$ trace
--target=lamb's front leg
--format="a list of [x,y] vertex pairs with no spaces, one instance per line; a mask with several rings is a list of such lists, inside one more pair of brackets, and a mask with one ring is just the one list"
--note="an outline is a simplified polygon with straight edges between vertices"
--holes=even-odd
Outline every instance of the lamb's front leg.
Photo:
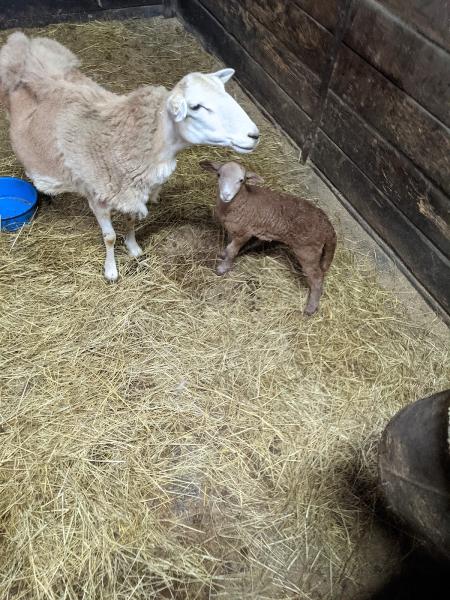
[[232,268],[235,257],[237,256],[242,246],[250,240],[252,236],[251,235],[243,234],[243,235],[234,237],[230,243],[226,247],[224,252],[219,255],[219,257],[224,259],[220,263],[217,268],[217,275],[223,275],[229,271]]
[[110,281],[116,281],[118,277],[118,272],[115,259],[114,251],[114,247],[116,239],[116,235],[111,222],[111,213],[110,209],[101,207],[98,203],[91,201],[89,203],[92,210],[97,219],[102,232],[106,250],[106,256],[104,266],[104,277]]
[[143,251],[137,242],[135,236],[135,227],[136,215],[126,215],[127,230],[125,240],[125,245],[131,257],[136,257],[142,255]]

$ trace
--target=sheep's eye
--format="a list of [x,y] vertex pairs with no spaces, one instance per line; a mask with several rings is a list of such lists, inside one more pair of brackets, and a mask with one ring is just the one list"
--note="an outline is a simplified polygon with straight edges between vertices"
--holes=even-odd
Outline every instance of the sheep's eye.
[[200,104],[196,104],[198,105],[191,106],[191,110],[196,111],[198,111],[201,107],[202,105]]
[[217,173],[218,178],[220,178],[220,173]]
[[245,182],[244,181],[244,179],[242,178],[238,181],[241,183]]

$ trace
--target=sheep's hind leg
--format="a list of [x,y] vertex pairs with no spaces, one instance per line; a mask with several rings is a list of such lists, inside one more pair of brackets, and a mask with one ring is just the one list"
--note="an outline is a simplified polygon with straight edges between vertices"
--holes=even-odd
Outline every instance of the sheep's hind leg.
[[135,215],[127,215],[126,218],[127,226],[127,230],[125,238],[125,245],[131,257],[137,257],[142,256],[143,252],[141,248],[137,242],[135,236],[135,223],[136,219]]
[[320,253],[318,249],[309,247],[296,250],[295,251],[296,256],[302,268],[304,274],[306,278],[309,290],[306,306],[304,310],[304,315],[310,316],[318,310],[320,299],[322,294],[324,275],[320,265]]
[[316,267],[304,267],[303,270],[306,277],[309,288],[309,292],[306,306],[303,313],[307,316],[313,315],[318,310],[320,299],[322,295],[323,285],[323,273],[319,265]]
[[223,258],[217,268],[217,274],[222,275],[226,273],[232,268],[233,264],[235,258],[238,254],[243,245],[253,236],[249,235],[244,235],[242,236],[233,238],[232,240],[225,249],[225,251],[218,256],[223,257]]
[[97,220],[102,232],[106,250],[106,254],[104,266],[104,277],[110,281],[116,281],[118,277],[118,272],[115,259],[114,248],[116,239],[116,235],[111,222],[111,210],[104,208],[93,202],[90,202],[90,206]]
[[159,196],[160,190],[162,186],[156,186],[152,191],[149,197],[149,202],[153,204],[158,204],[159,202]]

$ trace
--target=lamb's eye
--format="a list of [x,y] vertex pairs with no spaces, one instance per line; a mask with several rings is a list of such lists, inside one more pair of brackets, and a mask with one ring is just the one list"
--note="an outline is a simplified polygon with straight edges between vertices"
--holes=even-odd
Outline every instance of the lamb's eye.
[[220,173],[217,173],[218,178],[220,178]]
[[244,179],[242,178],[238,181],[241,183],[245,182],[244,181]]
[[196,111],[198,111],[201,107],[202,105],[200,104],[196,104],[198,105],[191,106],[191,110]]

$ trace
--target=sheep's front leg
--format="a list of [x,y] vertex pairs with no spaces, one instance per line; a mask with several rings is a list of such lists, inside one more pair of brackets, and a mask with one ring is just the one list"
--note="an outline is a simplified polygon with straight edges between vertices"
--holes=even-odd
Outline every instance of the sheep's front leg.
[[126,215],[127,230],[125,240],[125,245],[131,257],[136,257],[142,255],[143,251],[137,242],[135,236],[135,223],[136,219],[135,215]]
[[232,267],[235,258],[238,254],[243,245],[253,236],[249,235],[241,235],[243,236],[238,236],[232,239],[225,249],[224,253],[218,256],[223,257],[223,258],[217,268],[217,275],[223,275],[229,271]]
[[104,277],[110,281],[116,281],[118,277],[118,272],[115,260],[114,247],[116,239],[116,235],[111,222],[111,212],[109,209],[100,207],[99,205],[93,202],[90,202],[90,206],[93,212],[96,217],[102,232],[106,250],[106,256],[104,266]]

